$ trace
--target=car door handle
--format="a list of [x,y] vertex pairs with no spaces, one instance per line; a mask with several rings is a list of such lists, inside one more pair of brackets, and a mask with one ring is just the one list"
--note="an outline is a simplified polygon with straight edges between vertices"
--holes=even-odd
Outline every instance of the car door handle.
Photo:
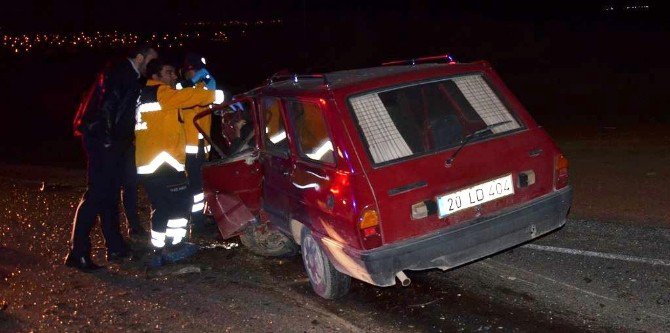
[[538,148],[536,149],[530,150],[528,153],[530,157],[536,157],[542,154],[543,150],[544,149]]

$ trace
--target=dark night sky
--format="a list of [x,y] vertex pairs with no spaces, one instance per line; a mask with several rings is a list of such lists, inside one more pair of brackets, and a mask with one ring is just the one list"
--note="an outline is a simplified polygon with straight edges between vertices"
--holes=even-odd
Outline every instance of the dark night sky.
[[509,1],[439,1],[435,0],[395,1],[370,0],[366,1],[304,0],[199,0],[135,1],[124,0],[106,1],[84,1],[33,0],[14,2],[11,7],[5,6],[0,14],[0,26],[6,29],[25,30],[80,30],[106,28],[168,28],[173,24],[184,20],[201,19],[211,20],[232,18],[249,19],[279,17],[287,19],[302,20],[303,7],[308,16],[317,15],[324,18],[369,13],[402,13],[408,16],[421,16],[430,19],[457,17],[464,15],[480,15],[495,19],[528,21],[554,19],[576,20],[600,18],[605,17],[602,8],[607,5],[629,5],[644,4],[652,6],[651,10],[643,14],[631,14],[627,16],[644,15],[646,19],[666,20],[668,6],[664,1],[636,0],[566,0],[549,2],[508,0]]
[[[0,33],[19,34],[26,32],[73,32],[116,29],[142,34],[185,30],[179,23],[198,21],[250,20],[276,18],[285,20],[280,27],[251,29],[247,37],[236,39],[232,28],[230,42],[219,44],[203,40],[189,46],[206,50],[213,72],[237,94],[252,88],[273,73],[283,69],[303,73],[375,66],[384,61],[451,52],[460,61],[489,60],[540,124],[553,125],[581,123],[603,125],[643,122],[669,122],[667,84],[670,71],[667,61],[670,48],[670,1],[638,0],[485,1],[481,0],[361,0],[357,1],[331,0],[180,0],[152,1],[132,0],[92,1],[22,0],[0,9]],[[0,130],[0,160],[70,165],[81,162],[79,143],[71,136],[71,118],[82,92],[107,58],[118,50],[102,49],[87,50],[71,48],[48,49],[19,56],[0,51],[0,82],[12,82],[0,91],[0,113],[9,116],[0,125],[7,128]],[[606,5],[620,6],[649,5],[648,11],[603,11]],[[30,124],[30,135],[16,135],[23,127],[15,124]],[[164,58],[179,58],[164,49],[160,51]]]

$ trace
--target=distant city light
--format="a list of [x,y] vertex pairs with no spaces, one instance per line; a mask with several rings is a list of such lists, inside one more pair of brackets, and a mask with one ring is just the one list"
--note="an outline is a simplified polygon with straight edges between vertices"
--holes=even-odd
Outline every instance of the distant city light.
[[618,6],[612,5],[608,5],[603,8],[603,11],[610,12],[619,11],[617,10],[626,11],[646,11],[650,10],[650,6],[645,4],[641,4],[637,3],[639,4],[629,4]]
[[[5,49],[15,54],[19,54],[42,49],[73,48],[95,48],[106,49],[133,44],[143,41],[153,43],[159,48],[161,44],[168,48],[184,46],[186,42],[203,39],[223,43],[230,41],[229,34],[222,29],[226,28],[260,26],[283,24],[281,19],[259,20],[251,23],[236,20],[216,22],[190,22],[182,24],[186,31],[174,33],[161,33],[155,32],[151,34],[149,38],[143,38],[139,33],[114,31],[100,32],[102,31],[88,32],[62,33],[3,34],[0,43],[0,49]],[[207,27],[206,31],[199,31],[196,27]],[[242,36],[246,31],[242,29]]]

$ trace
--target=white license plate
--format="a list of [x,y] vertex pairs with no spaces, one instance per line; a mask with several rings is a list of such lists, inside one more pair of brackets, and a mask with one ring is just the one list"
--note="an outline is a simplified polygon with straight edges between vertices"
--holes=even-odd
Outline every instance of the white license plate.
[[440,218],[442,218],[456,212],[488,202],[502,198],[506,196],[514,194],[514,187],[511,173],[505,176],[454,192],[437,197],[438,208]]

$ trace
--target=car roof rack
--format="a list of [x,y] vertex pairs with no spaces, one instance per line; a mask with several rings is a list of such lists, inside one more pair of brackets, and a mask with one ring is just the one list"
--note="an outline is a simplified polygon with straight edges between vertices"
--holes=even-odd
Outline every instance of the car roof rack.
[[310,79],[321,79],[323,83],[326,87],[330,87],[330,82],[325,74],[284,74],[276,73],[266,80],[268,86],[274,83],[288,80],[292,80],[293,82],[297,83],[301,80]]
[[430,56],[426,57],[414,58],[406,60],[402,60],[392,61],[382,63],[382,66],[409,65],[414,66],[421,63],[430,63],[447,62],[447,64],[456,64],[457,62],[454,57],[450,54],[443,54],[445,55]]

